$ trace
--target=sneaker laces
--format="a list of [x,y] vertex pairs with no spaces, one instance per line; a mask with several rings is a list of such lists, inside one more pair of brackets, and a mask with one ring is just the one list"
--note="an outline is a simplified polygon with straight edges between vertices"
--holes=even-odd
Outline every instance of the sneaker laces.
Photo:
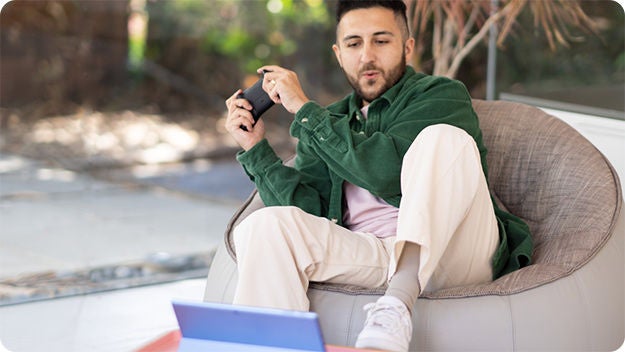
[[368,303],[362,308],[367,312],[364,327],[360,333],[356,341],[355,346],[359,348],[371,348],[380,350],[399,351],[405,352],[409,350],[409,346],[412,334],[412,323],[411,316],[405,305],[395,297],[391,296],[382,296],[374,303]]
[[367,313],[366,326],[372,326],[379,327],[385,330],[394,331],[399,329],[398,323],[401,324],[402,320],[405,320],[404,315],[400,306],[377,302],[375,302],[366,304],[363,308]]

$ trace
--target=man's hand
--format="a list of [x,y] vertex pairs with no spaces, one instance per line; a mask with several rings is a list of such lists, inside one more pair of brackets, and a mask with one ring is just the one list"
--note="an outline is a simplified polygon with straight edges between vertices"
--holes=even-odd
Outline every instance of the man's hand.
[[[252,107],[250,103],[245,99],[237,97],[243,92],[239,88],[231,97],[226,100],[226,105],[228,110],[228,114],[225,125],[226,129],[239,145],[246,151],[250,149],[264,138],[265,132],[264,123],[261,118],[254,125],[254,120],[251,113]],[[246,131],[240,127],[245,125]]]
[[266,71],[265,72],[263,84],[263,88],[269,95],[272,100],[277,104],[282,104],[286,110],[293,114],[297,113],[304,104],[309,101],[309,100],[303,91],[296,73],[279,66],[270,65],[259,68],[258,72]]

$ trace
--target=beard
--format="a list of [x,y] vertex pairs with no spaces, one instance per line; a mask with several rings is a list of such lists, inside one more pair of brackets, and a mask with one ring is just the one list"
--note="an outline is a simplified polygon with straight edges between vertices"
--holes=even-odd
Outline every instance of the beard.
[[[402,54],[400,63],[389,70],[385,71],[377,67],[373,64],[367,64],[361,68],[356,76],[351,76],[343,69],[345,76],[359,98],[368,103],[379,97],[398,82],[404,74],[406,70],[406,59],[404,54]],[[364,81],[361,85],[359,78],[361,77],[362,73],[370,70],[376,70],[381,72],[381,77],[374,79]],[[378,87],[375,87],[381,80],[383,84]]]

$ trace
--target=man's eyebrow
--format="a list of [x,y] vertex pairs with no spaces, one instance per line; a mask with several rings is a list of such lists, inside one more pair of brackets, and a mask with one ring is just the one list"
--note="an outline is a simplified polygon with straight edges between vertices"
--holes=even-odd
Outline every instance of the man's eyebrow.
[[374,36],[383,35],[387,35],[394,36],[394,33],[390,31],[378,31],[380,32],[376,32],[372,35]]
[[359,39],[362,37],[358,35],[348,35],[343,38],[343,41],[348,41],[354,39]]
[[[387,35],[394,36],[394,35],[395,34],[390,31],[380,31],[373,33],[373,36]],[[343,41],[348,41],[354,39],[359,39],[362,37],[359,35],[348,35],[343,38]]]

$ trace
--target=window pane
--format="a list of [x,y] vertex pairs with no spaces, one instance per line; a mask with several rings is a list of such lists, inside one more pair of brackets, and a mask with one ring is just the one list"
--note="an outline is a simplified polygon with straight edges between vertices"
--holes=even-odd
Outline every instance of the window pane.
[[539,105],[586,113],[593,115],[623,119],[625,109],[624,105],[625,59],[624,17],[622,7],[614,1],[581,1],[584,11],[597,23],[599,31],[597,35],[583,31],[579,28],[569,28],[572,40],[569,48],[559,46],[557,51],[551,50],[542,29],[535,27],[533,18],[527,10],[521,15],[512,35],[506,41],[504,49],[498,52],[498,89],[502,98],[523,101]]

